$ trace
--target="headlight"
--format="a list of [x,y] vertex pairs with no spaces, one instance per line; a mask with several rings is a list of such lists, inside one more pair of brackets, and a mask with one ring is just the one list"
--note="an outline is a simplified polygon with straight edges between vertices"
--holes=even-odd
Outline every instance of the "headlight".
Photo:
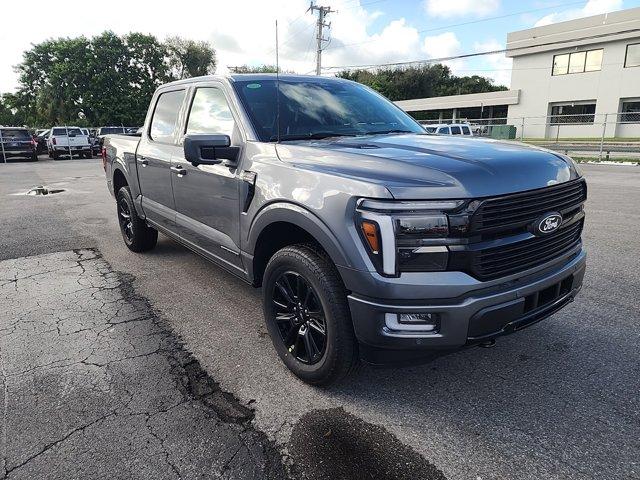
[[[446,271],[448,259],[448,249],[443,240],[451,234],[451,224],[449,215],[460,211],[465,204],[465,200],[423,201],[391,201],[363,199],[358,202],[357,217],[360,233],[370,258],[379,272],[384,275],[395,276],[404,271]],[[454,222],[454,230],[458,230],[458,220]]]

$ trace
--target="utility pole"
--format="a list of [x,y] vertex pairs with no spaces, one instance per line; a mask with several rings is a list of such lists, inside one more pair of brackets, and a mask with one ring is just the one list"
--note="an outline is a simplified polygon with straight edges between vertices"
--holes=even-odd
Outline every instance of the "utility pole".
[[312,0],[307,11],[311,11],[312,15],[316,10],[318,13],[318,18],[316,26],[317,30],[316,35],[317,44],[316,61],[316,75],[321,75],[321,60],[323,45],[321,43],[329,40],[323,37],[323,28],[325,27],[330,28],[331,23],[325,23],[325,19],[328,14],[336,12],[328,6],[316,6]]

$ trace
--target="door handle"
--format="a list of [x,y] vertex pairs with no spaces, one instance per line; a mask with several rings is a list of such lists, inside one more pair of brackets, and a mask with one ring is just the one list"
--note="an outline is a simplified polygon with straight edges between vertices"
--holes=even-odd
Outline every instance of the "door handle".
[[140,164],[144,167],[148,166],[149,162],[144,156],[138,156],[139,161],[140,159]]
[[186,170],[179,165],[175,166],[171,166],[170,169],[173,173],[175,173],[180,177],[181,177],[187,174]]

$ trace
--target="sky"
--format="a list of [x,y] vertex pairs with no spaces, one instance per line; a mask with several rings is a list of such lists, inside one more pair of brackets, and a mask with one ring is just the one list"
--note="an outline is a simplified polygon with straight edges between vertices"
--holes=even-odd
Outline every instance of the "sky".
[[[306,74],[315,70],[315,16],[308,12],[309,0],[182,0],[178,3],[141,0],[110,0],[99,4],[67,0],[52,8],[50,1],[31,0],[27,17],[21,9],[18,21],[3,22],[0,31],[0,92],[14,91],[17,86],[17,77],[12,67],[21,62],[23,52],[35,44],[50,38],[96,35],[107,29],[120,34],[135,31],[150,33],[161,39],[174,35],[211,42],[217,51],[218,73],[228,73],[228,66],[275,64],[275,22],[278,21],[280,68]],[[329,67],[421,60],[504,48],[508,32],[627,8],[640,7],[640,0],[316,0],[317,5],[329,6],[335,11],[326,18],[331,24],[325,35],[330,39],[323,52],[324,75],[338,70]],[[511,61],[502,54],[446,61],[456,75],[481,75],[493,79],[496,83],[509,86]]]

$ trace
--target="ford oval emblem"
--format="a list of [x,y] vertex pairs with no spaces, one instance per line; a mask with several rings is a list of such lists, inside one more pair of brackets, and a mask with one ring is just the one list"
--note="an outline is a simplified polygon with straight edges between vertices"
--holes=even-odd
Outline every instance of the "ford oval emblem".
[[562,223],[563,219],[561,214],[557,212],[545,214],[543,218],[537,221],[534,225],[534,233],[541,235],[546,235],[551,233],[555,231],[559,228]]

